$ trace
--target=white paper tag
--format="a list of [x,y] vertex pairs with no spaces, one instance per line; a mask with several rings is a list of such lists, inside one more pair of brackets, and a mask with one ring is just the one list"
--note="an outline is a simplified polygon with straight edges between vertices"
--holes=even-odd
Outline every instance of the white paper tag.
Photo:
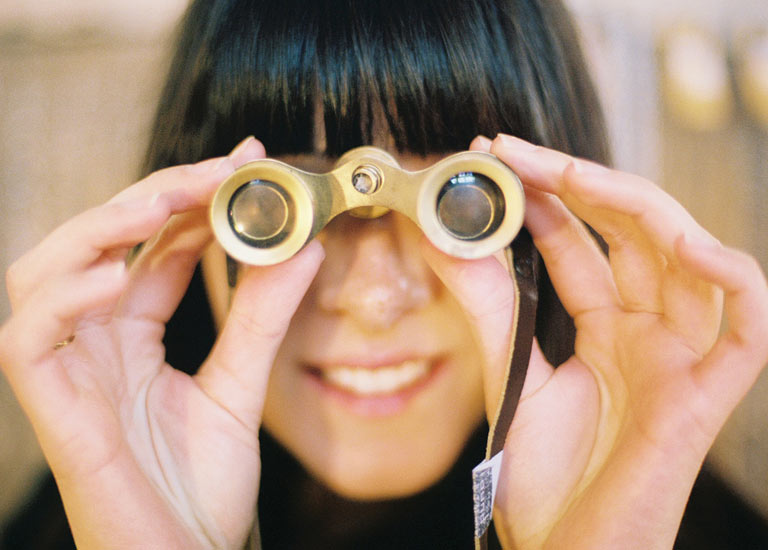
[[488,460],[485,460],[475,467],[472,472],[473,484],[473,503],[475,523],[475,537],[480,538],[488,528],[492,519],[493,506],[495,499],[502,461],[503,451],[501,451]]

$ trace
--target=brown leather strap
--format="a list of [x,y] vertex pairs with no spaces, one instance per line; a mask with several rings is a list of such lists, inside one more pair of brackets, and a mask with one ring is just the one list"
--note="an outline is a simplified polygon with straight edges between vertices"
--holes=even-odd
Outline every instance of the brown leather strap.
[[505,440],[517,407],[526,375],[531,352],[535,326],[538,297],[538,290],[536,282],[537,270],[537,252],[527,231],[523,230],[506,251],[510,261],[510,271],[517,283],[518,304],[514,330],[515,334],[510,349],[509,366],[506,387],[493,431],[489,435],[489,453],[488,458],[503,450]]
[[[513,336],[509,352],[508,371],[506,375],[506,382],[498,411],[491,425],[486,453],[487,460],[503,450],[506,437],[518,405],[530,358],[535,329],[538,300],[537,272],[538,268],[538,255],[529,233],[524,228],[506,251],[510,273],[516,281],[516,309],[513,321]],[[489,527],[481,537],[476,540],[476,548],[486,550],[488,546],[488,535]]]

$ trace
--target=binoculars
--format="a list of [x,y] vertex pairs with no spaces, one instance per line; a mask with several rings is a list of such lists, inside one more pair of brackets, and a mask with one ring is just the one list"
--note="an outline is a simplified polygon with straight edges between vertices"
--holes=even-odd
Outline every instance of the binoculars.
[[490,255],[510,244],[522,226],[525,200],[522,184],[516,174],[491,154],[471,151],[456,153],[423,170],[412,172],[402,169],[391,155],[381,149],[367,146],[351,150],[340,157],[332,171],[324,174],[306,172],[274,159],[263,159],[243,165],[221,184],[214,197],[210,209],[211,221],[215,237],[232,258],[247,264],[270,265],[284,261],[299,251],[334,217],[345,212],[357,217],[376,218],[392,210],[402,213],[414,221],[437,248],[452,256],[473,259]]

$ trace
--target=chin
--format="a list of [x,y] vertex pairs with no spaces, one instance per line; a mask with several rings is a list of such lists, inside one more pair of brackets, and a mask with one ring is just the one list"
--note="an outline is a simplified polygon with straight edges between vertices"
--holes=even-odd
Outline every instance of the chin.
[[361,501],[370,501],[394,499],[408,497],[424,491],[436,483],[446,475],[458,456],[445,457],[439,463],[429,462],[396,469],[388,468],[355,468],[331,470],[320,468],[308,468],[310,472],[315,478],[337,494],[347,499]]

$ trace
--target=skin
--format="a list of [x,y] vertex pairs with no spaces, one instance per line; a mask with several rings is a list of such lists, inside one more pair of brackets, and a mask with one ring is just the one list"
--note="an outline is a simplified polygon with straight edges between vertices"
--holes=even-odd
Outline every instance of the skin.
[[[201,212],[217,186],[239,164],[264,155],[263,147],[249,139],[227,158],[161,171],[61,227],[11,267],[7,280],[14,313],[0,329],[0,365],[29,416],[59,485],[78,547],[239,548],[252,524],[260,470],[257,435],[262,417],[270,370],[293,315],[321,265],[325,252],[317,241],[280,266],[245,269],[213,352],[197,375],[189,378],[163,362],[162,332],[211,236]],[[578,331],[575,356],[555,370],[535,351],[519,411],[508,436],[495,511],[497,528],[507,548],[670,548],[694,477],[718,430],[768,361],[768,286],[755,259],[723,246],[702,230],[678,204],[651,183],[503,135],[492,141],[478,137],[472,148],[490,150],[522,176],[528,200],[526,221],[565,306],[575,318]],[[463,310],[481,349],[486,411],[494,409],[514,296],[503,268],[494,258],[469,262],[449,258],[422,241],[421,256]],[[590,223],[612,246],[610,260],[603,257],[576,217]],[[126,249],[150,238],[150,245],[128,270],[123,266]],[[728,330],[718,333],[722,307],[728,317]],[[76,340],[60,350],[52,346],[72,334]]]

